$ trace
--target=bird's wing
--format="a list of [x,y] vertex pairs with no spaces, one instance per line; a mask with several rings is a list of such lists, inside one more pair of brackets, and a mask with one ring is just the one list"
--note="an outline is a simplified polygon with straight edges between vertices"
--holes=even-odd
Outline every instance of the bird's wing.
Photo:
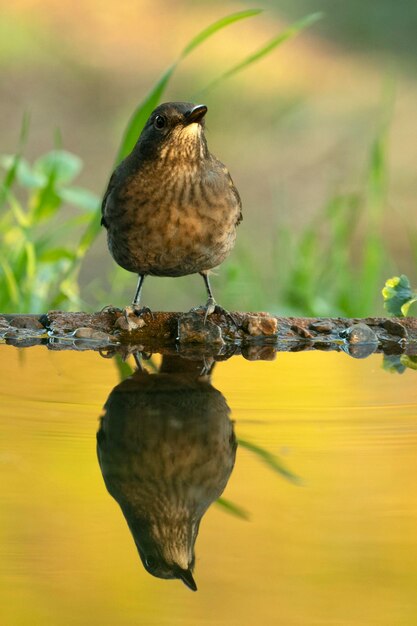
[[236,200],[239,210],[239,211],[235,224],[235,226],[239,225],[243,218],[242,209],[242,203],[240,195],[227,168],[224,168],[229,180],[229,182],[231,189],[232,193],[234,196]]
[[101,225],[102,225],[106,228],[108,228],[108,224],[106,220],[106,210],[105,212],[107,201],[108,199],[115,186],[116,178],[116,172],[113,172],[113,173],[109,181],[108,186],[105,193],[102,201],[101,210],[102,216],[101,221]]
[[236,221],[235,226],[239,225],[243,218],[242,207],[242,203],[240,195],[237,189],[233,183],[232,190],[232,191],[236,199],[239,208],[239,212]]
[[238,191],[234,183],[229,171],[225,165],[215,157],[211,155],[212,160],[216,163],[217,167],[219,167],[226,178],[229,187],[235,199],[238,208],[238,212],[235,224],[235,227],[239,225],[243,218],[242,209],[242,202]]

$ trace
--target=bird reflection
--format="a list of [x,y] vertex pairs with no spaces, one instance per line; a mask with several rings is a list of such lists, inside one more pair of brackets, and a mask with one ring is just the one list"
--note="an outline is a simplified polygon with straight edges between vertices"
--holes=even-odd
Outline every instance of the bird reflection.
[[185,360],[177,356],[164,356],[158,373],[151,374],[142,368],[138,360],[138,370],[112,390],[106,402],[97,437],[98,458],[107,489],[119,504],[128,524],[143,564],[147,571],[154,576],[167,579],[180,578],[192,591],[197,589],[193,576],[195,561],[194,547],[201,519],[206,510],[223,493],[233,468],[237,445],[229,408],[222,394],[211,385],[210,378],[211,373],[202,361]]

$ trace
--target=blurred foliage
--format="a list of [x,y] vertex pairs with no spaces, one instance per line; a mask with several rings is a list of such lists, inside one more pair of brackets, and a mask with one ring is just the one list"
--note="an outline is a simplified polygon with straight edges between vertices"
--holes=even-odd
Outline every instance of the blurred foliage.
[[[16,155],[1,155],[0,164],[5,173],[0,192],[0,235],[1,239],[0,258],[0,311],[5,312],[44,312],[49,309],[64,306],[79,306],[78,274],[81,262],[88,248],[89,242],[79,235],[82,228],[90,222],[99,205],[99,198],[92,192],[72,184],[83,166],[80,157],[60,149],[56,149],[41,156],[31,164],[21,156],[21,149]],[[62,210],[65,204],[77,210],[77,214],[69,219],[62,217]],[[26,132],[24,123],[22,133],[22,148]]]
[[393,264],[382,230],[383,217],[387,209],[388,168],[387,163],[387,125],[385,121],[371,148],[364,182],[358,192],[335,194],[304,229],[298,232],[291,228],[278,228],[270,266],[260,268],[255,259],[256,248],[252,253],[245,249],[229,266],[227,279],[239,283],[248,272],[252,275],[250,280],[258,287],[252,294],[252,300],[244,303],[248,307],[255,307],[263,291],[269,295],[268,307],[293,314],[316,316],[324,315],[363,316],[375,314],[380,306],[379,299],[380,287],[387,271]]
[[[388,169],[387,162],[387,140],[388,124],[386,118],[371,147],[365,179],[355,192],[334,194],[303,230],[280,226],[272,236],[271,262],[259,261],[253,241],[239,247],[225,265],[216,285],[216,293],[222,301],[237,302],[240,309],[257,309],[262,305],[274,311],[291,314],[361,316],[374,314],[378,311],[380,286],[388,272],[395,269],[382,230],[383,221],[387,206]],[[2,155],[0,164],[6,173],[0,189],[0,234],[2,241],[0,256],[0,309],[4,312],[42,312],[55,307],[68,308],[81,306],[78,277],[82,260],[100,231],[100,201],[96,195],[72,184],[82,167],[80,158],[61,149],[53,150],[30,164],[21,156],[28,131],[26,122],[23,126],[20,146],[16,155]],[[260,9],[247,9],[227,16],[211,24],[189,41],[173,64],[165,71],[136,109],[128,123],[116,159],[116,163],[130,152],[150,113],[161,100],[178,64],[208,39],[224,28],[260,13]],[[204,91],[210,90],[227,78],[248,67],[316,21],[321,16],[316,13],[299,20],[211,82]],[[127,286],[132,282],[132,275],[113,264],[108,276],[97,279],[86,288],[91,303],[107,302],[110,284],[113,302],[123,302]],[[385,307],[393,315],[407,314],[417,297],[404,283],[404,276],[395,284],[388,280],[384,290]],[[62,211],[67,206],[78,210],[78,215],[68,219]],[[413,241],[411,246],[417,256],[417,246]]]
[[[391,263],[381,230],[382,220],[386,204],[387,175],[386,156],[386,133],[385,128],[375,140],[371,148],[368,170],[363,191],[351,194],[334,195],[299,240],[292,241],[291,269],[286,276],[286,283],[283,287],[283,300],[297,311],[313,315],[339,314],[349,316],[364,316],[373,313],[384,273]],[[362,235],[358,242],[358,225],[362,221]],[[287,232],[287,239],[291,242],[291,234]]]
[[[84,189],[70,185],[81,169],[82,163],[78,157],[62,150],[55,150],[37,159],[32,166],[22,157],[21,152],[27,132],[24,124],[20,149],[16,155],[2,155],[1,164],[6,172],[0,191],[1,205],[8,207],[0,221],[0,232],[3,244],[0,255],[0,311],[5,312],[41,312],[55,307],[67,308],[80,305],[78,278],[81,260],[101,230],[100,223],[101,211],[98,197]],[[126,128],[116,160],[117,163],[131,151],[150,113],[161,100],[173,73],[179,63],[194,50],[219,31],[236,22],[259,14],[261,9],[251,9],[229,15],[215,22],[196,35],[185,47],[177,59],[165,72],[134,112]],[[313,14],[297,22],[218,78],[216,84],[253,64],[308,26],[315,22],[321,16]],[[62,222],[62,208],[64,203],[82,210],[79,216]],[[78,227],[84,224],[88,225],[82,236],[77,238]],[[20,199],[20,190],[26,191],[24,199]],[[95,285],[96,293],[101,289]]]
[[400,374],[404,373],[408,369],[417,370],[417,356],[411,355],[401,354],[403,355],[383,355],[383,369],[391,373],[396,373]]
[[384,306],[388,313],[395,316],[406,316],[410,313],[410,309],[417,303],[417,292],[412,291],[409,279],[406,275],[402,275],[393,277],[387,280],[383,289],[382,293],[384,300]]

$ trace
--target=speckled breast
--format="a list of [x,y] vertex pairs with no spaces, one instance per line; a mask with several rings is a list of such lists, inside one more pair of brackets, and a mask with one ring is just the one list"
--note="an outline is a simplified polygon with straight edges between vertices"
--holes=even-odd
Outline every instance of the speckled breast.
[[[164,276],[179,276],[195,273],[215,267],[223,262],[234,246],[240,210],[238,198],[228,181],[213,181],[201,179],[195,182],[188,178],[165,182],[160,188],[145,188],[142,182],[133,180],[129,186],[129,192],[115,202],[111,202],[109,207],[111,216],[108,232],[108,244],[112,255],[117,263],[126,269],[135,273]],[[140,183],[140,189],[136,188]]]

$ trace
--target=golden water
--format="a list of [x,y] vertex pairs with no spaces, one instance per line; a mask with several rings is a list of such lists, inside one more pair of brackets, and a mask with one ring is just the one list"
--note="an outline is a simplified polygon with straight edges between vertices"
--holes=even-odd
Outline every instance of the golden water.
[[0,534],[0,623],[7,626],[58,625],[192,625],[201,624],[250,625],[305,625],[416,626],[417,618],[417,372],[408,369],[401,375],[382,371],[380,354],[360,361],[339,353],[280,353],[274,362],[248,362],[239,356],[215,365],[211,383],[228,401],[237,437],[274,454],[278,463],[300,480],[290,480],[274,471],[254,452],[239,446],[235,466],[223,496],[249,515],[246,521],[213,504],[204,516],[196,543],[195,577],[199,590],[193,594],[179,581],[154,578],[144,570],[122,512],[105,487],[96,454],[96,436],[103,405],[120,378],[114,361],[101,358],[97,353],[53,352],[41,347],[22,350],[0,347],[0,460],[1,482]]

